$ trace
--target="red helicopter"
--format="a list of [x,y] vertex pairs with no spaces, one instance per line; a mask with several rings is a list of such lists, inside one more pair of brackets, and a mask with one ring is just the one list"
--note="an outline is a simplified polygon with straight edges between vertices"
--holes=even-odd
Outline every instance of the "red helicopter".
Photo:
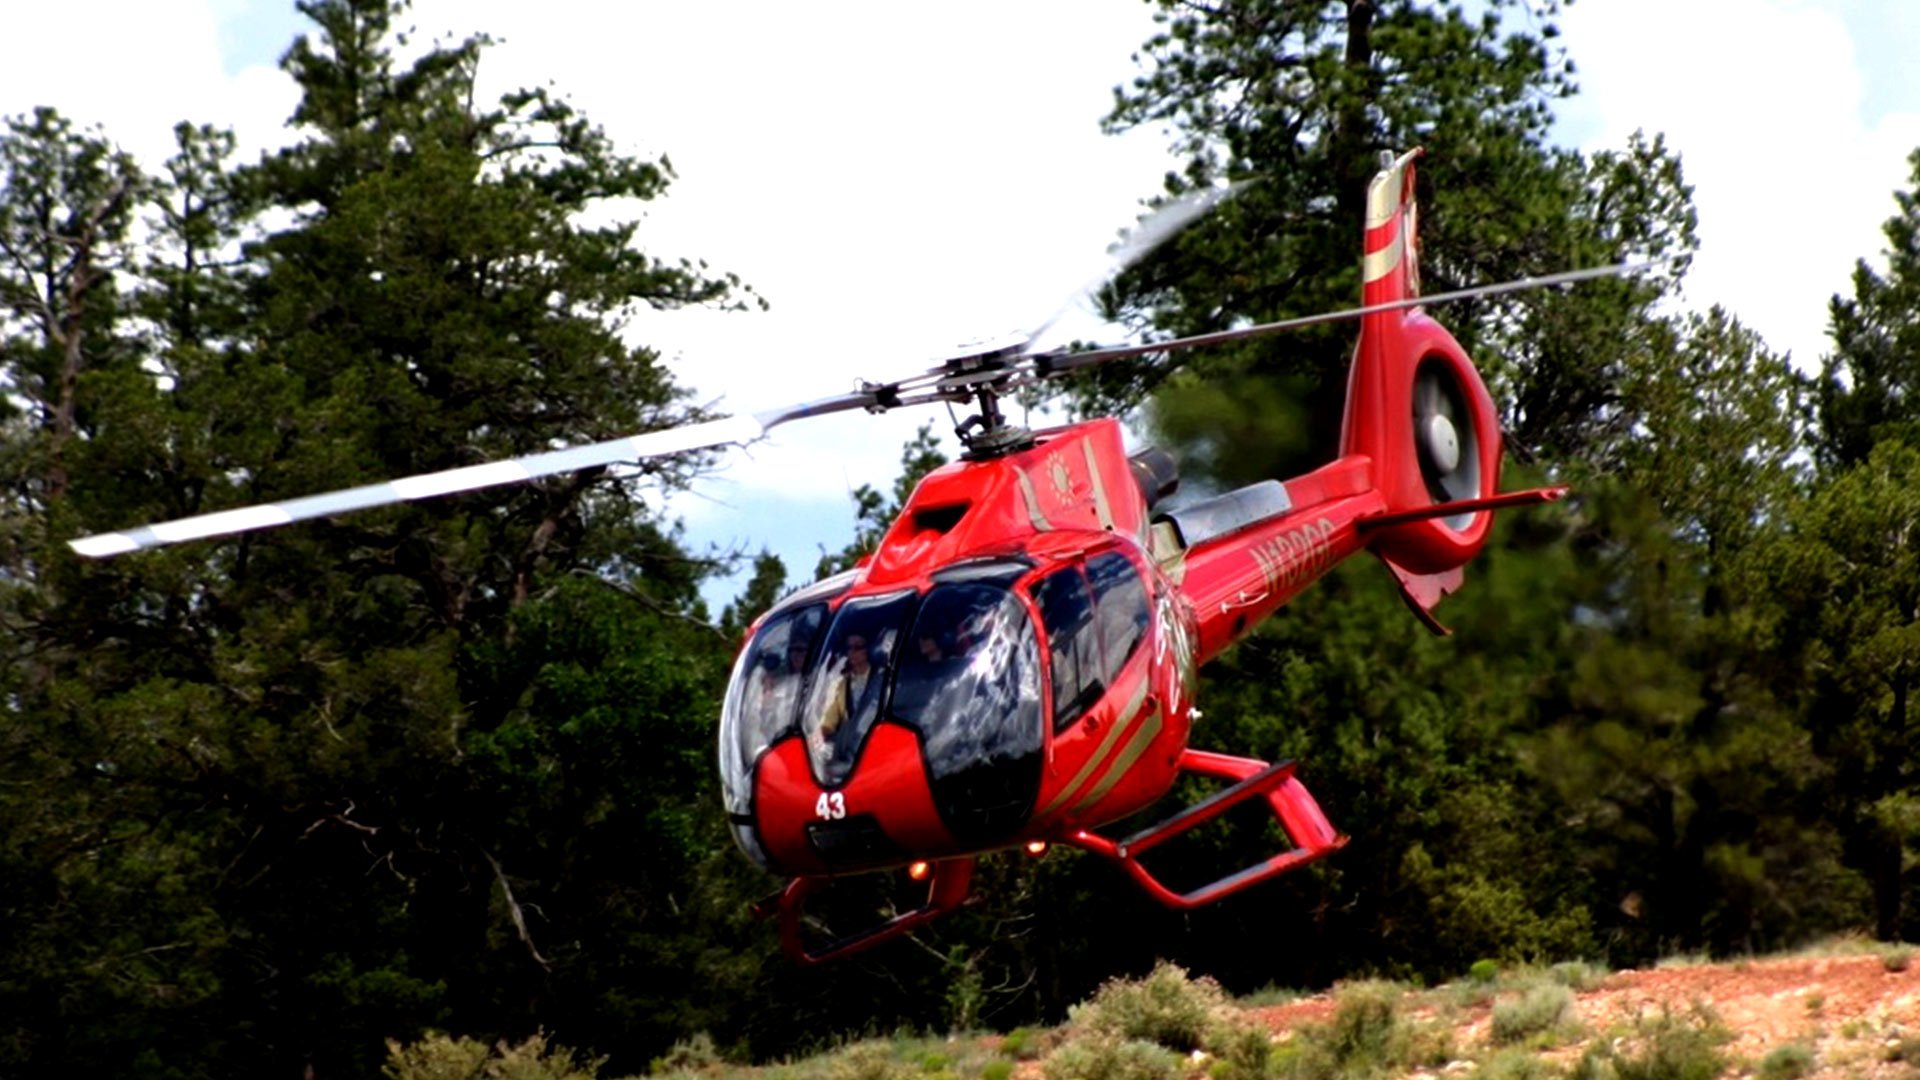
[[[1196,671],[1343,559],[1370,550],[1390,568],[1415,614],[1444,634],[1431,613],[1487,539],[1492,509],[1558,499],[1564,488],[1496,493],[1501,444],[1496,408],[1469,358],[1421,305],[1639,269],[1610,266],[1419,298],[1415,239],[1414,152],[1386,161],[1368,189],[1361,308],[1168,342],[1079,352],[1028,352],[1032,336],[951,359],[921,376],[778,410],[80,539],[73,548],[92,557],[756,438],[778,423],[852,408],[876,411],[929,402],[972,402],[980,411],[959,427],[964,457],[925,476],[871,556],[854,569],[790,594],[749,628],[726,693],[717,741],[725,807],[737,843],[758,866],[792,880],[766,908],[779,914],[785,951],[805,964],[843,956],[901,936],[962,904],[981,853],[1065,843],[1113,862],[1159,902],[1180,909],[1202,906],[1325,856],[1346,843],[1286,761],[1278,764],[1191,748]],[[1066,371],[1129,356],[1204,345],[1342,318],[1360,319],[1338,458],[1313,472],[1162,510],[1178,479],[1171,459],[1157,450],[1127,454],[1118,421],[1108,418],[1032,432],[1007,420],[998,403],[1008,391]],[[1187,892],[1169,888],[1140,862],[1146,852],[1252,799],[1263,799],[1292,846]],[[924,903],[851,936],[815,943],[806,935],[805,903],[836,876],[904,868],[928,886]],[[1120,838],[1097,831],[1158,801],[1184,773],[1228,782],[1219,792],[1151,827]]]

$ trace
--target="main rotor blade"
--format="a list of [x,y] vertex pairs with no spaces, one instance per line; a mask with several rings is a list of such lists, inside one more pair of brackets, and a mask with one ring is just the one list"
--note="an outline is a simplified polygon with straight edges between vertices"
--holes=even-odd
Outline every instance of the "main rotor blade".
[[1042,354],[1035,356],[1037,374],[1043,376],[1125,358],[1232,342],[1305,327],[1355,319],[1369,315],[1590,280],[1638,273],[1668,265],[1664,260],[1655,260],[1574,270],[1364,306],[1141,345],[1108,347],[1076,353]]
[[1037,340],[1050,329],[1081,299],[1095,295],[1102,287],[1135,265],[1195,221],[1255,181],[1244,180],[1226,187],[1197,189],[1185,193],[1153,209],[1108,250],[1106,263],[1100,272],[1091,277],[1048,317],[1025,335],[1028,342]]
[[[750,441],[761,437],[771,425],[793,418],[793,409],[770,414],[735,416],[608,441],[550,451],[521,458],[451,469],[278,502],[212,513],[71,540],[69,545],[81,556],[100,558],[174,543],[265,528],[372,507],[497,486],[595,467]],[[824,402],[794,409],[819,408]]]

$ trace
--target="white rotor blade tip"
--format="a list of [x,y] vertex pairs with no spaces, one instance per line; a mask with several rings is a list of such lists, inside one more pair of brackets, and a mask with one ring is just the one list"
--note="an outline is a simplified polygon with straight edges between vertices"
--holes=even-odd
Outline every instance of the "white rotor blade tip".
[[136,550],[139,546],[132,538],[123,533],[116,532],[94,535],[69,541],[70,547],[79,555],[89,558],[104,558]]

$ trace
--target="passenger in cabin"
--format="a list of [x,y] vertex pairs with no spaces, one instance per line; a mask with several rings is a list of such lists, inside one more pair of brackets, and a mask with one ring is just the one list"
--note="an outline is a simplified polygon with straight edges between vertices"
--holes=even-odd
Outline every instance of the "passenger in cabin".
[[831,737],[849,717],[864,719],[866,714],[876,703],[882,684],[867,638],[860,635],[850,635],[845,643],[845,667],[835,678],[835,684],[825,705],[820,726],[822,737]]

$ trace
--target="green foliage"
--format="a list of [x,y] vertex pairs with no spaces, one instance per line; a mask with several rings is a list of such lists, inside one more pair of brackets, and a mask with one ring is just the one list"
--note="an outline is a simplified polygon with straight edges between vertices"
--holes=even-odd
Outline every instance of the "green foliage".
[[1037,1056],[1043,1035],[1031,1027],[1021,1026],[1013,1029],[1005,1034],[1000,1043],[1000,1052],[1008,1057],[1018,1060],[1029,1060]]
[[1208,1068],[1209,1080],[1265,1080],[1274,1075],[1274,1039],[1262,1024],[1251,1022],[1221,1024],[1210,1037],[1207,1051],[1213,1059]]
[[1597,988],[1604,980],[1607,973],[1604,967],[1581,960],[1557,962],[1548,969],[1549,976],[1560,984],[1576,991],[1585,991]]
[[1588,1047],[1572,1071],[1571,1080],[1711,1080],[1723,1071],[1727,1062],[1720,1048],[1731,1037],[1711,1013],[1700,1007],[1682,1013],[1665,1006],[1657,1015],[1641,1015],[1623,1038],[1603,1039]]
[[883,1041],[876,1040],[857,1043],[829,1057],[823,1080],[921,1080],[923,1073],[916,1063],[903,1059],[894,1047]]
[[660,1074],[709,1070],[721,1064],[722,1060],[712,1036],[703,1030],[688,1038],[676,1041],[666,1053],[654,1059],[648,1068],[651,1074]]
[[1275,1050],[1275,1074],[1288,1080],[1360,1080],[1387,1075],[1416,1064],[1439,1064],[1449,1056],[1448,1049],[1425,1032],[1408,1025],[1400,1015],[1401,988],[1385,982],[1365,982],[1344,986],[1338,991],[1334,1016],[1325,1025],[1309,1025],[1297,1031],[1293,1039]]
[[[1366,185],[1381,152],[1423,146],[1423,276],[1433,291],[1637,255],[1684,256],[1693,246],[1693,216],[1676,159],[1657,138],[1585,159],[1547,147],[1548,102],[1572,92],[1570,65],[1553,40],[1556,1],[1500,0],[1475,13],[1407,0],[1371,4],[1271,2],[1220,9],[1165,0],[1157,5],[1161,31],[1146,44],[1144,74],[1118,92],[1108,127],[1169,126],[1188,160],[1183,171],[1166,179],[1169,194],[1224,179],[1256,182],[1121,281],[1104,297],[1115,314],[1168,333],[1193,333],[1347,306],[1358,291],[1355,262]],[[1152,391],[1156,420],[1220,480],[1234,483],[1297,472],[1322,460],[1336,435],[1349,331],[1334,327],[1098,371],[1082,400],[1089,405],[1131,407]],[[1521,446],[1575,452],[1619,440],[1605,414],[1659,284],[1612,282],[1571,299],[1543,293],[1454,307],[1451,320],[1469,349],[1508,359],[1494,377]],[[1182,367],[1200,378],[1174,379]]]
[[1840,469],[1864,463],[1880,442],[1920,443],[1920,434],[1911,407],[1912,395],[1920,386],[1920,148],[1908,157],[1912,168],[1909,190],[1895,192],[1896,212],[1885,224],[1887,269],[1883,275],[1863,257],[1855,264],[1852,298],[1832,297],[1829,309],[1834,352],[1823,359],[1817,399],[1821,433],[1817,446],[1822,465]]
[[[767,941],[738,914],[748,883],[711,801],[710,723],[729,645],[697,619],[698,565],[639,498],[691,474],[697,456],[633,475],[594,474],[103,564],[79,565],[58,542],[67,536],[655,428],[695,417],[650,351],[627,343],[621,325],[634,307],[730,302],[735,282],[640,252],[635,224],[608,212],[664,193],[665,166],[620,155],[604,133],[545,91],[474,101],[480,38],[396,61],[385,0],[319,0],[302,6],[315,26],[285,61],[302,92],[296,144],[256,165],[234,166],[226,133],[184,125],[159,176],[143,176],[104,140],[43,111],[0,132],[0,237],[58,242],[70,311],[23,322],[13,261],[0,266],[0,374],[14,390],[0,414],[0,606],[17,635],[3,674],[10,708],[0,758],[0,902],[24,930],[0,945],[0,1071],[228,1075],[372,1073],[387,1039],[447,1026],[494,1034],[548,1027],[569,1041],[640,1062],[727,1008],[726,993],[758,977],[734,944]],[[67,233],[22,213],[37,201]],[[135,239],[124,226],[137,214],[154,226]]]
[[503,1041],[491,1047],[477,1040],[434,1033],[408,1046],[388,1041],[388,1057],[382,1071],[389,1080],[595,1080],[604,1061],[584,1058],[562,1046],[549,1044],[544,1035],[538,1033],[515,1045]]
[[1468,969],[1468,978],[1477,983],[1484,984],[1492,983],[1500,974],[1500,969],[1497,961],[1483,958],[1474,962]]
[[1042,1074],[1048,1080],[1176,1080],[1184,1074],[1182,1055],[1153,1042],[1125,1037],[1110,1031],[1087,1031],[1070,1037],[1041,1061]]
[[1758,1074],[1761,1080],[1798,1080],[1814,1070],[1818,1059],[1811,1047],[1796,1043],[1778,1047],[1768,1052],[1760,1063]]
[[1207,1048],[1211,1033],[1221,1024],[1223,1011],[1231,1007],[1224,993],[1212,979],[1194,978],[1178,966],[1162,962],[1141,980],[1117,979],[1105,983],[1089,1001],[1070,1010],[1069,1023],[1077,1029],[1116,1036],[1126,1040],[1142,1040],[1183,1052]]
[[1474,1080],[1550,1080],[1560,1074],[1558,1070],[1535,1052],[1517,1048],[1507,1048],[1495,1052],[1479,1065],[1471,1075]]
[[1906,971],[1911,965],[1913,953],[1913,948],[1903,944],[1897,944],[1888,947],[1881,955],[1883,967],[1888,973],[1897,973]]
[[1525,988],[1518,996],[1496,1002],[1491,1012],[1490,1033],[1492,1040],[1499,1045],[1511,1044],[1551,1032],[1570,1016],[1574,1002],[1572,990],[1557,983],[1536,983]]

